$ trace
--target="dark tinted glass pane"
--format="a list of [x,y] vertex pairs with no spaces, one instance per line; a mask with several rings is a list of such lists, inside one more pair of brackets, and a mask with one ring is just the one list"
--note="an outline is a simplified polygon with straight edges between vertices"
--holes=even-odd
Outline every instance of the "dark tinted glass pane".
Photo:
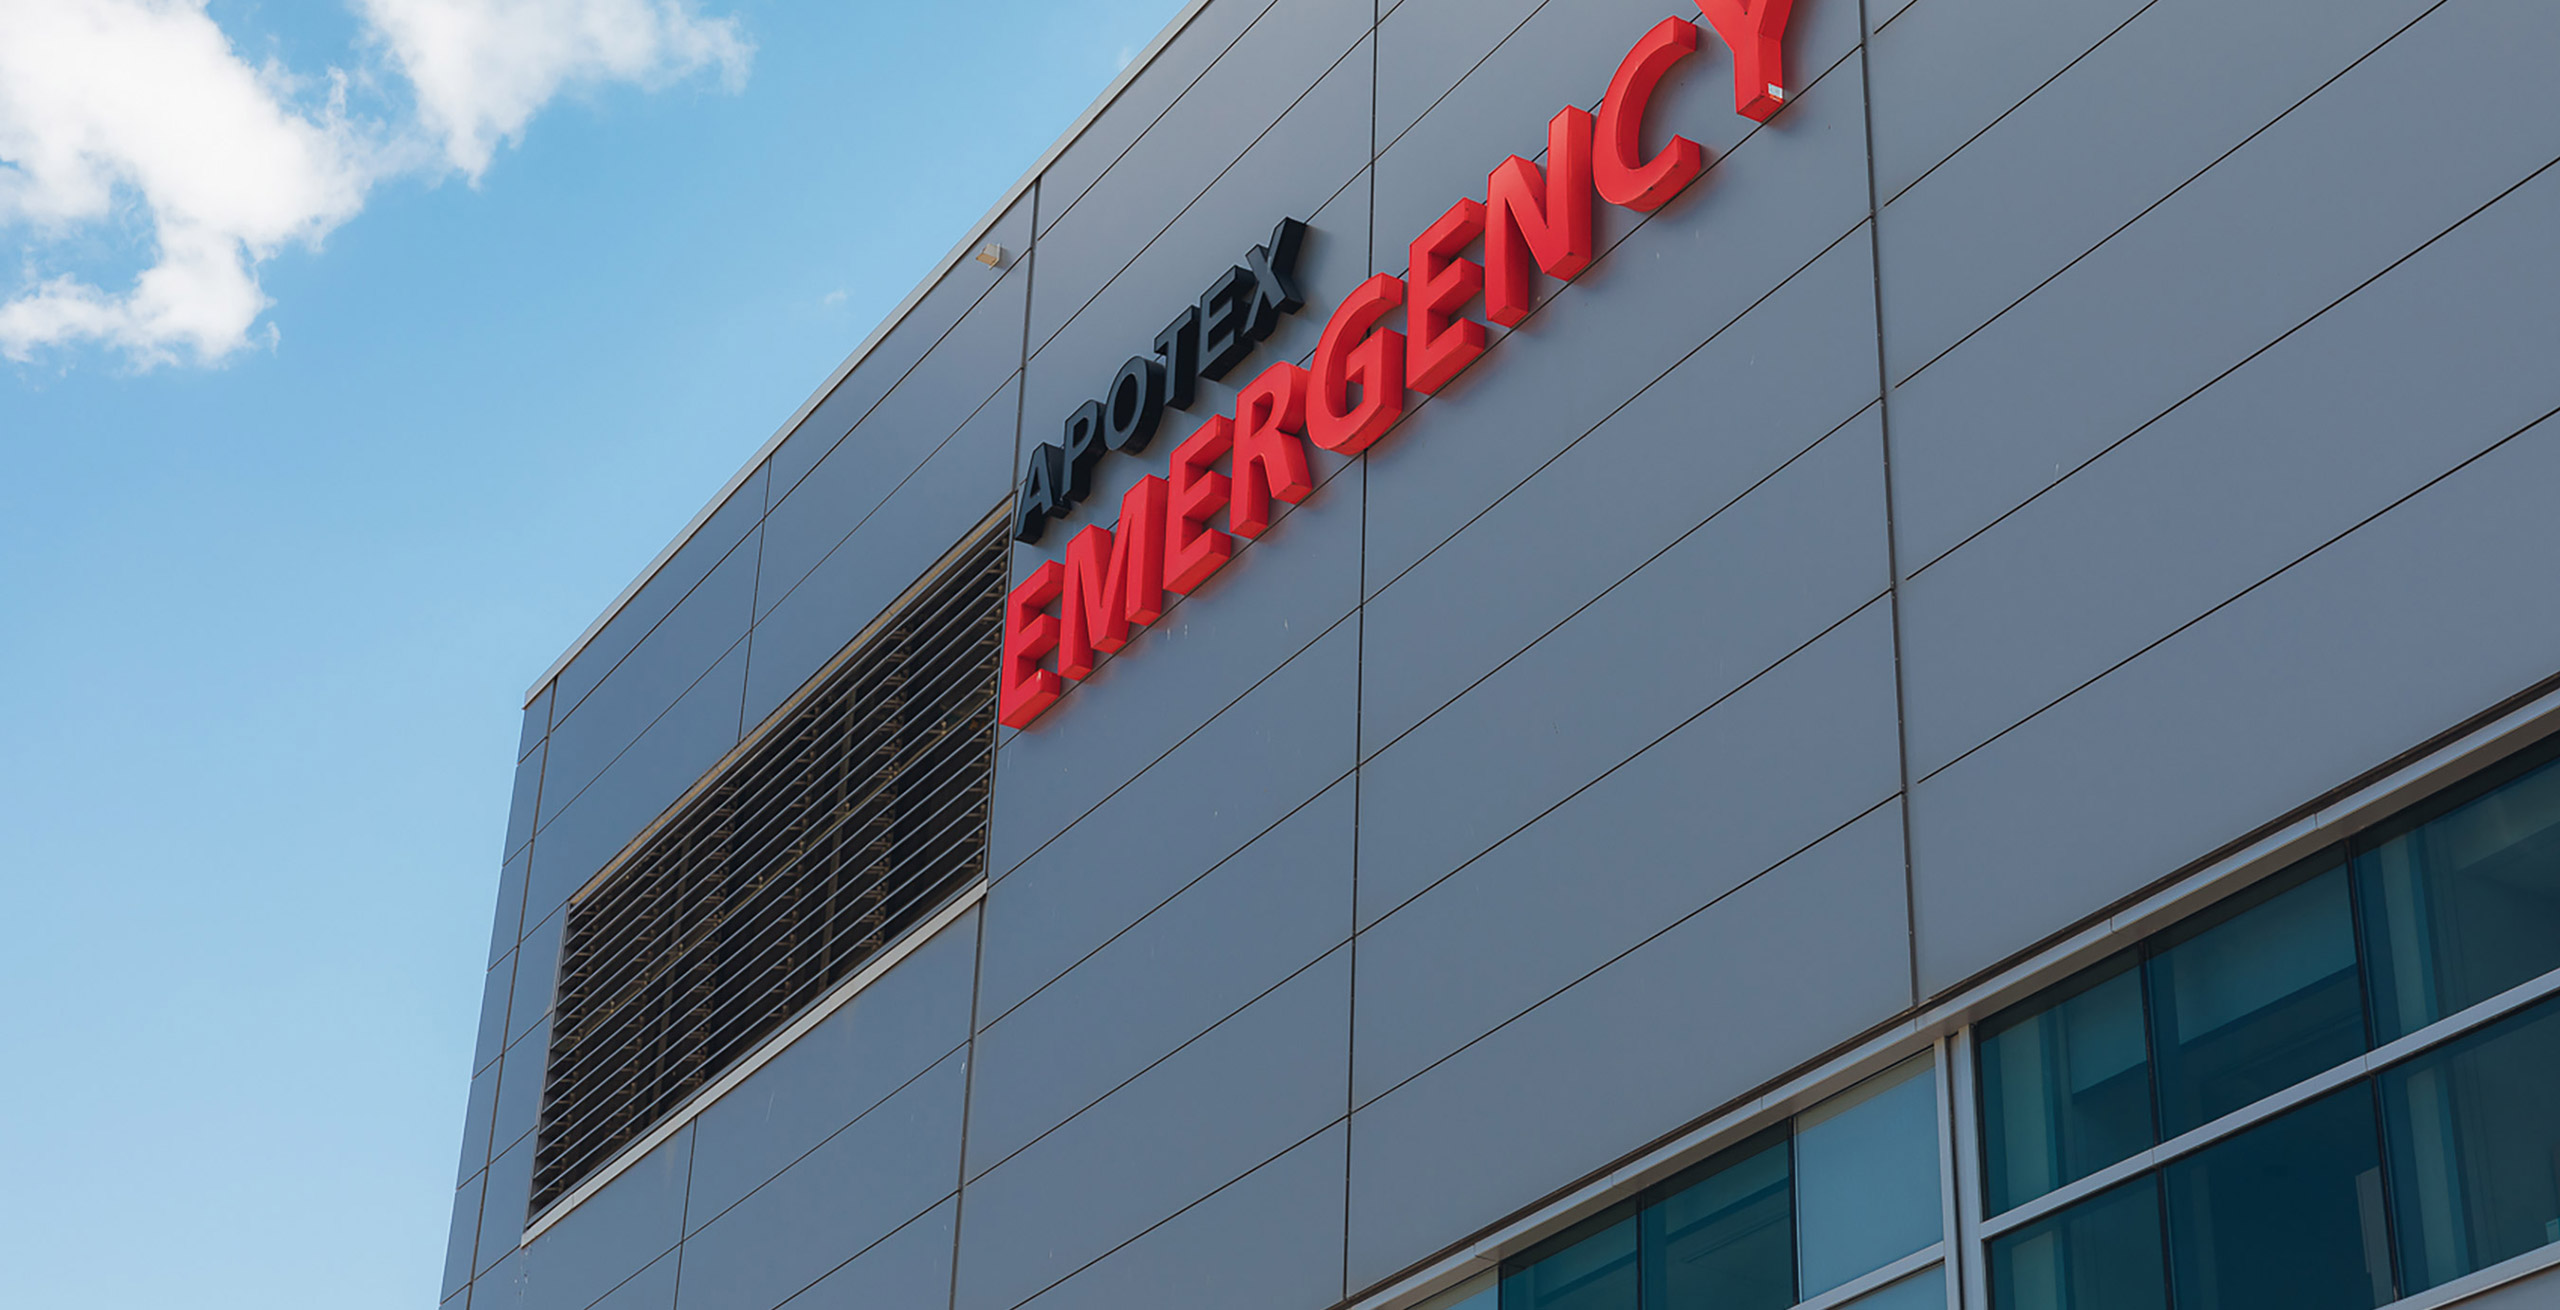
[[1645,1208],[1642,1215],[1647,1310],[1781,1310],[1795,1302],[1789,1142],[1783,1127],[1722,1153],[1669,1186],[1669,1195]]
[[1505,1268],[1499,1298],[1501,1310],[1636,1310],[1638,1303],[1637,1221],[1634,1214],[1619,1212],[1623,1217],[1602,1216],[1527,1254],[1516,1267]]
[[2164,1170],[2173,1283],[2180,1310],[2240,1310],[2282,1306],[2289,1310],[2368,1310],[2394,1299],[2372,1085],[2359,1082],[2174,1162]]
[[2544,1004],[2385,1073],[2381,1082],[2404,1276],[2412,1293],[2560,1239],[2560,1000]]
[[1991,1241],[1990,1274],[1994,1310],[2164,1310],[2168,1307],[2156,1178],[2147,1175]]
[[1986,1207],[1993,1215],[2024,1203],[2155,1144],[2139,970],[2129,955],[2068,984],[2058,999],[2040,996],[1986,1023],[1978,1051],[1984,1130]]
[[2366,923],[2379,1040],[2388,1041],[2560,966],[2560,764],[2550,762],[2361,850],[2356,863]]
[[2362,1002],[2347,874],[2343,864],[2333,862],[2278,878],[2169,938],[2148,963],[2162,1135],[2170,1138],[2350,1059],[2366,1050]]

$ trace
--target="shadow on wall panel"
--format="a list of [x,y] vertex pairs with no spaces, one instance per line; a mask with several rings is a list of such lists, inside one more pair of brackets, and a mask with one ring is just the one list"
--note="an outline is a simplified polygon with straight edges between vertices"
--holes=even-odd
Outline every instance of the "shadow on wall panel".
[[697,1138],[688,1206],[690,1228],[699,1228],[951,1054],[967,1039],[978,930],[976,912],[965,914],[704,1112],[694,1125]]
[[1345,779],[1205,874],[1019,1006],[1002,1013],[982,1010],[972,1090],[969,1153],[972,1173],[995,1163],[1230,1015],[1348,939],[1350,919],[1353,784]]
[[540,828],[545,829],[679,701],[747,634],[755,587],[759,536],[752,532],[612,673],[554,731],[545,753]]
[[738,742],[746,657],[743,640],[723,656],[546,828],[536,845],[529,876],[527,918],[546,918]]
[[1498,1219],[1523,1201],[1550,1193],[1890,1019],[1909,1007],[1908,937],[1899,803],[1888,803],[1356,1113],[1351,1128],[1349,1285],[1363,1289]]
[[2560,356],[2560,268],[2545,256],[2560,221],[2560,172],[2551,172],[2479,214],[1904,584],[1903,641],[1913,775],[1925,776],[2560,406],[2560,389],[2547,364]]
[[948,1305],[956,1231],[957,1200],[950,1198],[893,1232],[785,1303],[784,1310],[874,1310],[878,1308],[929,1307]]
[[[1354,626],[1338,625],[995,885],[987,903],[985,959],[979,983],[981,1013],[999,1015],[1351,771],[1358,650]],[[1008,803],[1008,761],[999,761],[996,802],[999,825]],[[1025,769],[1013,769],[1014,786],[1023,788]],[[1016,748],[1038,735],[1018,737]]]
[[1379,1095],[1884,802],[1898,790],[1889,614],[1881,601],[1371,927],[1361,937],[1355,1098]]
[[686,1239],[681,1300],[688,1305],[776,1306],[818,1281],[838,1265],[932,1208],[954,1190],[957,1180],[967,1056],[957,1051]]
[[1668,204],[1402,424],[1371,458],[1368,587],[1379,590],[1726,325],[1863,224],[1867,203],[1861,109],[1854,61],[1814,84],[1770,125]]
[[2547,505],[2560,490],[2560,420],[2547,420],[1914,787],[1912,833],[1915,918],[1923,993],[1935,994],[2131,894],[2442,731],[2548,678],[2560,662],[2560,613],[2515,598],[2541,594],[2560,545]]
[[755,629],[746,686],[744,723],[753,731],[940,559],[1008,495],[1016,416],[1015,387],[1008,383],[857,528],[769,606]]
[[[1044,218],[1038,244],[1041,274],[1032,291],[1030,341],[1035,354],[1158,233],[1359,44],[1371,21],[1370,0],[1279,0],[1074,203],[1053,221]],[[1359,157],[1330,161],[1340,176],[1349,176],[1365,159],[1365,144]]]
[[[1885,621],[1843,623],[1888,589],[1878,436],[1872,415],[1828,438],[1783,474],[1652,562],[1370,761],[1364,771],[1361,914],[1368,923],[1773,668],[1818,652],[1847,686],[1823,689],[1823,719],[1867,726],[1859,714],[1893,725],[1890,642]],[[1384,660],[1427,658],[1406,645],[1373,646]],[[1829,655],[1844,644],[1857,647],[1856,655]],[[1836,627],[1840,642],[1816,642]]]
[[1302,1310],[1331,1303],[1342,1294],[1345,1126],[1337,1124],[1178,1214],[1025,1303],[1023,1310],[1128,1310],[1132,1307],[1217,1307],[1221,1310]]
[[665,1142],[524,1247],[517,1271],[522,1310],[582,1310],[629,1280],[641,1285],[628,1291],[634,1301],[651,1300],[652,1289],[672,1289],[672,1261],[659,1259],[674,1249],[680,1233],[693,1135],[688,1128]]
[[[1906,377],[2293,106],[2426,10],[2433,0],[2342,0],[2317,6],[2216,4],[2211,0],[2161,0],[1885,209],[1882,255],[1892,274],[1886,304],[1886,354],[1895,379]],[[2214,86],[2209,97],[2163,96],[2159,89],[2174,84]],[[2125,113],[2124,105],[2153,104],[2171,112]]]
[[[768,504],[778,506],[809,472],[975,307],[1018,268],[1030,243],[1031,194],[1025,193],[1008,210],[981,241],[1001,245],[1007,253],[1002,268],[991,268],[970,258],[962,258],[783,441],[773,454]],[[1012,352],[1018,361],[1019,343]]]
[[[1903,566],[1914,571],[2560,156],[2560,91],[2539,53],[2560,41],[2560,10],[2528,0],[2479,0],[2438,9],[1896,391],[1894,417],[1897,524]],[[2425,116],[2408,113],[2407,87],[2443,87]],[[1889,251],[1883,274],[1888,305],[1894,300],[1896,266]],[[2461,149],[2445,149],[2443,124],[2461,123]],[[2127,348],[2138,348],[2145,367],[2124,368]]]
[[1322,1130],[1340,1117],[1346,1075],[1349,974],[1347,955],[1338,953],[1268,994],[1194,1043],[966,1186],[956,1307],[960,1310],[1007,1310]]

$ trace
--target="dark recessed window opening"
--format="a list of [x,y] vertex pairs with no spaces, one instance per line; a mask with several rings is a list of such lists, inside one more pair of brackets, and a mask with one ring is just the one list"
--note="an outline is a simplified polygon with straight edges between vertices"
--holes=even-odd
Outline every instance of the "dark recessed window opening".
[[531,1201],[535,1213],[565,1194],[984,872],[1006,561],[1002,519],[973,535],[850,648],[820,685],[568,910]]

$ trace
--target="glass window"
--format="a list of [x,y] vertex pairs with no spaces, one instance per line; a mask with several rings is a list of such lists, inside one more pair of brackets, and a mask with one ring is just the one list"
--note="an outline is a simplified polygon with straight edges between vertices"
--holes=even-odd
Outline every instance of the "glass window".
[[2380,1082],[2404,1275],[2413,1293],[2560,1239],[2560,1001],[2547,1002],[2386,1072]]
[[1494,1274],[1486,1273],[1470,1279],[1421,1303],[1413,1310],[1498,1310],[1498,1286]]
[[2528,759],[2376,833],[2355,860],[2372,967],[2377,1038],[2387,1042],[2560,966],[2560,761],[2535,764]]
[[1841,1310],[1944,1310],[1950,1304],[1944,1267],[1939,1266],[1903,1279],[1848,1303]]
[[1782,1310],[1796,1302],[1789,1143],[1786,1127],[1782,1125],[1725,1151],[1667,1185],[1668,1195],[1642,1213],[1647,1310]]
[[1637,1221],[1630,1209],[1620,1209],[1592,1219],[1524,1254],[1517,1268],[1507,1268],[1501,1279],[1499,1310],[1635,1310],[1638,1304]]
[[2266,882],[2162,940],[2148,964],[2161,1134],[2171,1138],[2353,1058],[2366,1049],[2353,913],[2345,865],[2332,856]]
[[2290,1310],[2365,1310],[2395,1300],[2372,1085],[2361,1081],[2175,1161],[2163,1170],[2174,1294],[2181,1310],[2238,1310],[2282,1305]]
[[2135,956],[2128,955],[2069,983],[2058,1000],[2051,994],[2025,1002],[1986,1024],[1978,1048],[1984,1134],[1986,1206],[1994,1215],[2036,1198],[2154,1145],[2155,1140],[2140,977]]
[[1936,1087],[1931,1057],[1924,1056],[1891,1069],[1798,1118],[1795,1135],[1800,1294],[1810,1298],[1941,1240],[1942,1227]]
[[1991,1241],[1989,1253],[1992,1300],[1995,1310],[2166,1310],[2168,1304],[2156,1175],[2145,1175]]

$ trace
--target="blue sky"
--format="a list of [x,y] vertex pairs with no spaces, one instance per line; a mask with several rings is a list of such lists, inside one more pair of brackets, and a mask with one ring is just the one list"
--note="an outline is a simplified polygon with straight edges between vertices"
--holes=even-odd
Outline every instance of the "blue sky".
[[1178,0],[918,5],[640,0],[357,0],[336,4],[62,0],[0,13],[0,994],[0,1304],[102,1309],[430,1306],[436,1292],[523,690],[1179,8]]

